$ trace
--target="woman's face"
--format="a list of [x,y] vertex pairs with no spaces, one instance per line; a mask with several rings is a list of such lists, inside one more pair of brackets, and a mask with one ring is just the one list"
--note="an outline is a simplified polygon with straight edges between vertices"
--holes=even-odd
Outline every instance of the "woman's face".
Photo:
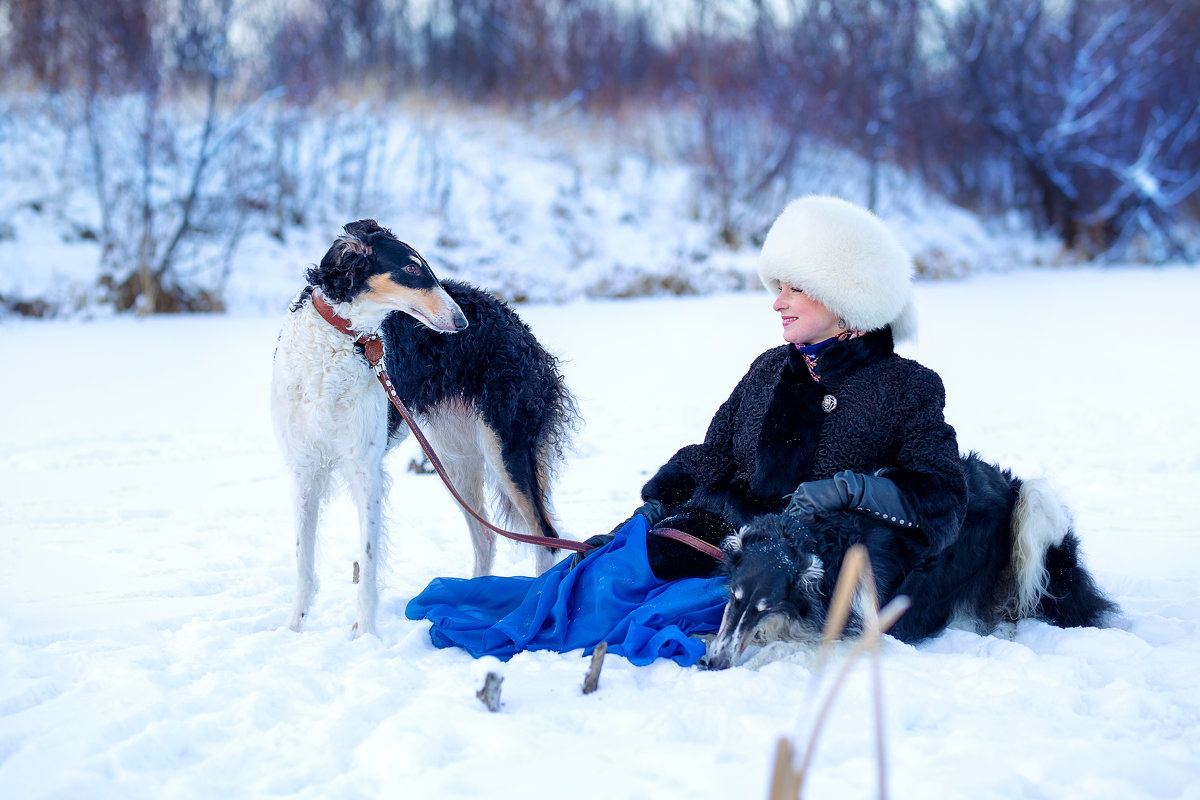
[[786,283],[781,283],[779,293],[773,305],[773,309],[780,314],[783,327],[783,337],[785,341],[796,344],[814,344],[838,335],[845,329],[839,326],[839,317],[818,301],[810,297],[797,287]]

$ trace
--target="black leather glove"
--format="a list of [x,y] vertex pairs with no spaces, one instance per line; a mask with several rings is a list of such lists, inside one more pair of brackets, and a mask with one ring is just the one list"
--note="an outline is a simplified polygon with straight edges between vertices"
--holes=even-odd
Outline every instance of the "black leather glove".
[[893,481],[881,476],[866,475],[851,471],[844,471],[836,474],[831,478],[801,483],[791,497],[785,512],[803,522],[810,522],[818,513],[839,510],[851,510],[874,516],[888,522],[904,528],[918,528],[915,510]]
[[[629,523],[634,516],[641,515],[646,518],[648,527],[652,528],[667,516],[667,511],[663,504],[656,500],[649,500],[635,510],[631,516],[617,525],[610,533],[597,535],[585,540],[586,544],[592,545],[594,550],[612,541],[616,532]],[[575,552],[571,559],[571,568],[575,567],[588,555],[595,550]]]
[[[653,528],[660,522],[667,517],[668,512],[663,503],[655,499],[645,501],[645,503],[634,511],[632,516],[641,515],[646,518],[648,527]],[[626,520],[618,529],[629,522]]]

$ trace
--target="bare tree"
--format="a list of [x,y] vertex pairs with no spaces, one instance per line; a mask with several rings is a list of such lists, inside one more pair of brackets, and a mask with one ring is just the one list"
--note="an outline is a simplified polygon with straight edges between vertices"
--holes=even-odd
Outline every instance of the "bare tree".
[[[233,0],[178,0],[168,20],[158,20],[154,59],[148,62],[137,93],[106,99],[98,94],[89,95],[88,123],[98,198],[109,211],[105,227],[106,279],[116,308],[147,312],[181,310],[214,310],[223,306],[221,279],[196,280],[187,275],[206,248],[216,260],[231,252],[242,229],[238,195],[219,161],[235,147],[255,105],[226,96],[232,85],[235,60],[228,43],[233,20]],[[200,116],[193,124],[170,99],[194,94],[201,95]],[[122,170],[108,168],[118,162]]]
[[1042,0],[971,0],[954,21],[955,54],[967,80],[957,100],[973,111],[1004,149],[1037,205],[1037,220],[1059,232],[1067,247],[1102,253],[1142,232],[1159,237],[1173,254],[1182,254],[1182,244],[1171,231],[1174,209],[1200,186],[1178,166],[1181,157],[1200,143],[1194,100],[1170,98],[1157,89],[1166,83],[1160,47],[1178,11],[1158,3],[1134,6],[1112,0],[1074,0],[1063,10]]
[[[717,242],[734,249],[761,235],[789,192],[793,166],[807,128],[799,115],[807,96],[801,85],[783,79],[791,70],[777,51],[776,23],[765,4],[746,5],[728,0],[694,0],[693,20],[676,45],[680,91],[693,113],[694,131],[683,134],[680,153],[695,165],[699,192],[694,200],[697,215],[711,222]],[[730,36],[729,30],[753,30],[760,49],[747,48],[743,36]]]
[[830,106],[835,112],[839,138],[855,147],[866,158],[869,169],[867,206],[877,208],[880,191],[880,168],[885,162],[897,160],[902,128],[909,122],[905,113],[914,106],[919,71],[922,67],[922,54],[919,47],[921,15],[926,0],[819,0],[806,6],[798,24],[819,32],[826,45],[811,49],[808,56],[816,73],[827,75],[827,89],[833,96]]

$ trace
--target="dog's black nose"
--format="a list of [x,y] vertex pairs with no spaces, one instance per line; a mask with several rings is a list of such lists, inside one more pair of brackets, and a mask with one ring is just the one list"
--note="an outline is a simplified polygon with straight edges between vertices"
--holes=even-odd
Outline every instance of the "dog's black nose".
[[720,671],[730,668],[733,664],[733,659],[727,655],[710,652],[705,654],[695,665],[699,669],[713,671]]

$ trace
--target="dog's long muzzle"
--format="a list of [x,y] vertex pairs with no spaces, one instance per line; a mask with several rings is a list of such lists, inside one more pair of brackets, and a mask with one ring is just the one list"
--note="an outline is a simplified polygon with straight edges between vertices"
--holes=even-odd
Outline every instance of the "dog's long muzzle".
[[736,609],[732,600],[726,607],[717,636],[710,642],[707,654],[703,664],[706,668],[714,670],[723,670],[735,665],[749,645],[757,627],[756,619],[747,619],[747,617],[757,617],[750,605],[745,606],[740,613]]
[[453,333],[460,332],[468,327],[469,323],[461,309],[445,290],[439,287],[422,293],[421,302],[413,306],[413,313],[431,329],[444,333]]

